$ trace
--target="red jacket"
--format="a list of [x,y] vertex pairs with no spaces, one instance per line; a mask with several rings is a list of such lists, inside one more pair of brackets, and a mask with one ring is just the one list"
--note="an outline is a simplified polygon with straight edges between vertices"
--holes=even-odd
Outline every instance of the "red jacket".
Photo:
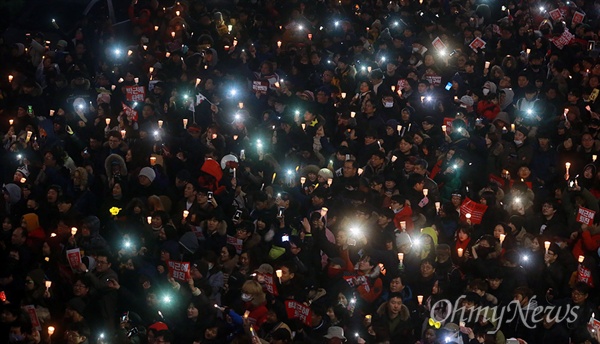
[[412,212],[413,214],[411,207],[405,205],[400,212],[396,213],[393,221],[396,227],[396,228],[401,229],[401,225],[400,222],[405,220],[406,224],[406,230],[410,235],[414,229],[414,225],[412,219]]
[[584,230],[578,240],[575,243],[572,252],[576,260],[581,255],[585,256],[587,252],[588,253],[595,253],[600,247],[600,233],[593,234],[588,230]]

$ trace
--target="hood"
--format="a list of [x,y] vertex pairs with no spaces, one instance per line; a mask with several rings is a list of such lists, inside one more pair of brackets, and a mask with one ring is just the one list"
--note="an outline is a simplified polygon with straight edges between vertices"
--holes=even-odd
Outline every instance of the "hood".
[[[400,312],[400,319],[403,321],[407,321],[410,317],[410,311],[406,305],[402,304]],[[385,302],[379,306],[376,312],[379,316],[383,316],[387,314],[387,302]]]
[[218,183],[220,181],[223,175],[220,165],[217,161],[212,159],[207,159],[204,163],[201,168],[201,171],[210,175],[214,177]]
[[27,228],[28,232],[32,232],[40,227],[38,215],[34,213],[29,213],[22,216],[27,225]]
[[120,169],[120,173],[123,177],[127,176],[128,173],[125,161],[124,160],[120,155],[116,154],[110,154],[105,160],[104,164],[106,175],[107,176],[112,176],[112,165],[115,164],[119,165]]
[[438,243],[438,236],[434,228],[432,227],[426,227],[422,229],[421,234],[430,236],[433,240],[434,245],[437,245]]
[[506,95],[504,100],[500,105],[501,110],[504,110],[512,104],[514,97],[514,91],[511,89],[502,89]]
[[4,184],[4,190],[8,193],[9,197],[9,202],[11,205],[15,204],[21,200],[21,189],[14,183]]
[[[227,222],[223,220],[221,220],[218,225],[217,228],[216,232],[218,235],[225,236],[227,233]],[[206,229],[207,227],[207,222],[206,220],[201,223],[201,228]]]
[[182,235],[182,236],[179,241],[179,244],[187,251],[191,254],[193,254],[197,251],[199,247],[199,243],[195,233],[191,232],[187,232]]
[[503,122],[507,125],[509,125],[511,122],[509,116],[510,115],[506,112],[499,112],[493,121],[494,125],[499,120]]
[[101,223],[100,225],[100,220],[95,216],[89,216],[85,218],[84,218],[82,222],[82,225],[87,227],[90,231],[92,237],[99,235],[100,229]]

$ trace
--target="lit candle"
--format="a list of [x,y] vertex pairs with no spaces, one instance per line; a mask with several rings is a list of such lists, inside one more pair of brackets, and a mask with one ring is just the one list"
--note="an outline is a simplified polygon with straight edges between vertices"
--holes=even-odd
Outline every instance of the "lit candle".
[[174,31],[172,32],[171,33],[172,38],[175,38],[176,33]]
[[76,227],[72,227],[71,230],[72,237],[73,236],[75,236],[77,232],[78,229]]
[[447,130],[447,126],[445,125],[440,126],[442,127],[442,130],[445,134]]
[[423,299],[423,295],[417,295],[418,304],[421,305],[422,305]]
[[425,96],[421,96],[420,99],[422,103],[424,102]]
[[311,33],[307,33],[309,34],[307,35],[309,40],[312,40],[313,35]]
[[400,222],[401,230],[404,231],[406,230],[406,221],[402,221]]
[[238,139],[239,136],[237,135],[233,135],[233,137],[234,141]]
[[157,31],[159,30],[159,26],[154,26],[154,30]]
[[393,155],[391,158],[391,161],[394,162],[397,160],[397,156]]
[[358,169],[358,174],[359,176],[362,175],[363,171],[365,171],[361,168]]
[[330,187],[331,186],[333,181],[333,178],[328,178],[327,183]]
[[136,77],[134,79],[135,84],[138,84],[139,83],[139,79],[140,78]]
[[466,213],[465,216],[467,220],[470,220],[472,215],[470,213]]
[[305,130],[306,124],[304,123],[302,123],[301,126],[303,130]]
[[225,45],[224,48],[225,51],[227,51],[231,48],[230,47],[229,45]]
[[515,132],[516,130],[516,126],[513,122],[513,124],[511,124],[511,132]]
[[353,112],[350,113],[351,117],[351,118],[355,118],[356,114],[357,113],[353,111]]
[[597,159],[597,155],[595,154],[591,156],[593,157],[592,158],[592,159],[594,163]]
[[52,281],[45,281],[45,286],[47,290],[51,287],[52,283]]
[[130,56],[134,53],[133,52],[132,50],[128,50],[127,55]]
[[237,39],[234,38],[233,42],[233,46],[236,47],[238,43]]
[[490,61],[486,61],[485,64],[485,69],[489,69],[490,65]]
[[505,239],[506,235],[504,234],[500,234],[500,235],[499,239],[501,244],[503,244],[503,242]]
[[464,249],[462,248],[458,248],[457,251],[458,257],[462,258],[463,257]]
[[170,52],[166,52],[165,55],[166,58],[169,58],[171,54]]
[[121,130],[120,132],[123,140],[124,138],[125,140],[126,134],[126,130]]
[[23,184],[28,180],[24,177],[20,179],[20,182]]
[[157,158],[155,157],[150,157],[150,162],[151,166],[154,166],[156,163]]
[[52,238],[57,236],[57,234],[55,233],[51,233],[50,237],[52,237]]
[[404,255],[404,253],[398,253],[398,259],[401,265],[403,263]]
[[565,164],[566,172],[568,173],[571,166],[571,163],[570,162],[566,162]]
[[304,186],[304,185],[306,181],[306,177],[301,177],[300,180],[302,186]]
[[544,244],[544,246],[545,248],[547,254],[550,247],[551,243],[550,241],[545,241]]
[[152,216],[147,216],[147,223],[150,224],[151,224],[152,220]]
[[326,207],[322,207],[320,211],[321,217],[327,216],[326,215],[328,212],[328,208]]
[[372,69],[372,67],[370,66],[368,66],[367,69],[368,72],[370,73]]
[[440,213],[439,212],[441,206],[441,202],[435,202],[436,213]]
[[12,119],[9,120],[9,125],[12,126],[14,122],[14,120]]
[[183,119],[182,120],[184,129],[186,129],[188,124],[188,120],[189,119],[185,118]]
[[402,129],[402,125],[397,125],[397,131],[400,133]]
[[281,48],[282,42],[281,41],[277,41],[277,47],[280,48]]
[[243,110],[244,104],[243,102],[239,102],[238,105],[238,106],[241,110],[242,108]]
[[246,310],[244,313],[243,317],[246,318],[248,318],[250,313],[250,311]]
[[52,326],[48,326],[47,331],[49,336],[52,336],[55,331],[55,328]]
[[428,193],[428,189],[423,189],[423,193],[424,197],[427,197]]
[[33,132],[31,131],[27,131],[26,142],[27,143],[29,142],[32,136]]
[[180,16],[180,11],[178,10],[175,12],[176,16]]
[[230,25],[227,25],[228,31],[231,32],[233,27],[232,27],[231,23]]
[[159,128],[162,128],[164,122],[162,121],[164,120],[158,120],[158,124]]
[[345,99],[347,95],[347,93],[346,92],[342,92],[341,95],[342,99]]
[[283,270],[280,269],[276,270],[276,275],[279,280],[280,284],[281,283],[282,271]]
[[106,118],[105,120],[106,126],[109,126],[111,121],[111,118]]
[[585,258],[583,255],[579,255],[578,260],[579,263],[583,263],[583,262]]
[[183,219],[186,219],[188,216],[189,215],[189,211],[187,210],[183,210]]
[[12,76],[14,75],[8,75],[8,79],[9,83],[12,83],[14,77]]
[[236,168],[233,168],[233,178],[236,178]]

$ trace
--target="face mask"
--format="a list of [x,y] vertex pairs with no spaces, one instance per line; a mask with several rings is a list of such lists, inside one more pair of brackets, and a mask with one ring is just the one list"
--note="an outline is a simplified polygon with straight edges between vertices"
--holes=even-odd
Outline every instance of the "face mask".
[[244,293],[241,294],[241,298],[244,302],[248,302],[252,300],[254,298],[251,295]]
[[24,336],[20,335],[13,334],[9,334],[9,342],[14,343],[21,342],[25,339]]
[[410,65],[414,65],[416,63],[416,59],[409,59],[409,63]]
[[392,108],[394,103],[392,102],[383,102],[384,107],[387,108]]
[[488,95],[490,91],[490,90],[486,88],[482,90],[483,94],[484,95]]
[[516,145],[520,145],[524,142],[519,140],[518,140],[514,140],[514,142]]

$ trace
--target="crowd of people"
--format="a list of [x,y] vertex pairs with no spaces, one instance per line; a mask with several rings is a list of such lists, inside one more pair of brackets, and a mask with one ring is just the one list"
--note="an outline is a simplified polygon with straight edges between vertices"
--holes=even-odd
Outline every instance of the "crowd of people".
[[53,19],[45,33],[30,32],[18,42],[2,41],[0,65],[3,199],[0,238],[0,341],[14,343],[171,343],[175,344],[260,343],[598,343],[600,236],[600,173],[597,159],[600,152],[600,60],[597,47],[600,7],[593,1],[366,0],[362,1],[241,0],[236,2],[132,0],[127,35],[108,22],[104,1],[67,32]]

